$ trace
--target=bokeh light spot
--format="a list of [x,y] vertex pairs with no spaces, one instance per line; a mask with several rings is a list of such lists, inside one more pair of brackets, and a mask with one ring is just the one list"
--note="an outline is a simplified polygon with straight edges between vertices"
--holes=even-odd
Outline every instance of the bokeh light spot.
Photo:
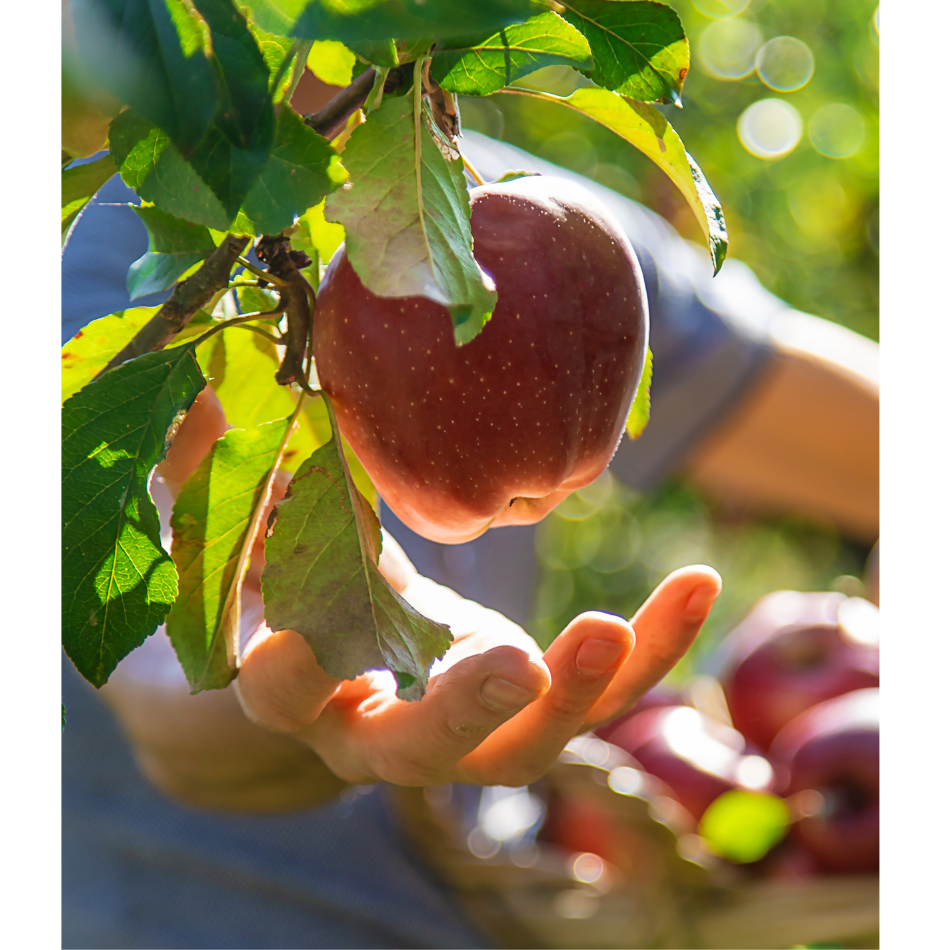
[[760,79],[768,87],[781,92],[791,92],[799,89],[806,85],[813,75],[815,66],[813,54],[809,47],[801,40],[788,36],[779,36],[764,44],[758,52],[756,58],[756,69]]
[[695,6],[699,12],[708,17],[715,19],[719,19],[736,15],[744,12],[749,5],[750,0],[693,0]]
[[755,58],[762,42],[761,32],[755,24],[748,21],[737,19],[717,20],[707,26],[699,37],[697,49],[703,68],[708,75],[721,80],[738,80],[747,76],[755,69]]
[[791,104],[777,98],[769,98],[753,103],[740,115],[737,125],[738,136],[743,147],[752,155],[767,160],[777,160],[783,158],[793,150],[801,140],[803,132],[803,124],[799,113]]
[[866,129],[864,120],[856,110],[848,105],[840,103],[831,103],[818,109],[811,118],[809,125],[809,136],[814,147],[825,156],[838,159],[847,158],[857,153],[864,141]]

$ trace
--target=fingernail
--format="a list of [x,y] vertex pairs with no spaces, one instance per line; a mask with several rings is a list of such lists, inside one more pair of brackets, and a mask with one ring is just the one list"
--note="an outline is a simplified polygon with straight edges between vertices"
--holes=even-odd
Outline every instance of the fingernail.
[[528,689],[496,676],[490,676],[483,684],[480,692],[481,700],[486,706],[495,711],[504,712],[521,709],[535,699],[538,691]]
[[710,585],[704,585],[696,589],[689,597],[684,609],[686,618],[693,622],[702,621],[708,614],[718,594],[715,588]]
[[613,669],[626,650],[626,644],[610,640],[596,639],[585,639],[579,647],[576,656],[576,665],[580,673],[592,675],[600,675]]

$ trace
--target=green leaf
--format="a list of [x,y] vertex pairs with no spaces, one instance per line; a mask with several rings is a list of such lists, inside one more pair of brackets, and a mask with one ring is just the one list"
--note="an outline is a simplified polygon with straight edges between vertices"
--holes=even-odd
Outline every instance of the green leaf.
[[288,37],[299,16],[304,9],[308,0],[235,0],[235,4],[242,12],[247,11],[255,24],[262,30],[281,37]]
[[208,27],[192,5],[181,0],[72,0],[71,7],[80,58],[92,79],[153,124],[164,130],[182,151],[194,148],[204,135],[218,107],[215,76],[208,56],[210,40]]
[[347,180],[347,174],[338,156],[327,139],[308,127],[290,107],[284,104],[280,107],[275,140],[268,162],[244,201],[242,207],[243,217],[235,221],[234,228],[239,233],[277,233],[291,226],[295,219]]
[[262,57],[269,71],[269,87],[273,94],[274,104],[286,99],[286,94],[296,77],[297,69],[300,76],[305,61],[300,57],[292,53],[293,40],[264,31],[250,21],[249,28],[257,42]]
[[[293,413],[298,398],[291,388],[277,385],[274,376],[279,364],[278,350],[270,341],[246,329],[229,328],[201,345],[197,354],[200,366],[222,405],[228,424],[248,430]],[[330,437],[330,428],[323,407],[314,410],[314,418],[309,418],[307,405],[300,416],[299,425],[291,435],[282,467],[292,470]]]
[[290,35],[313,39],[337,39],[351,46],[353,41],[372,40],[430,38],[478,33],[522,22],[538,11],[539,5],[527,0],[308,0]]
[[200,0],[197,17],[210,38],[210,59],[216,103],[213,120],[203,128],[195,141],[186,142],[143,110],[121,115],[109,132],[114,155],[121,172],[127,159],[129,167],[123,177],[139,194],[178,217],[220,229],[227,228],[267,161],[274,139],[276,123],[270,84],[270,71],[244,17],[236,11],[230,0]]
[[423,696],[431,663],[445,652],[452,639],[447,628],[422,617],[395,592],[377,569],[382,540],[378,522],[368,503],[356,492],[345,473],[343,462],[333,438],[302,464],[294,476],[285,499],[279,503],[266,541],[266,566],[261,579],[268,626],[273,630],[295,629],[307,640],[324,671],[339,679],[351,679],[368,670],[388,668],[397,676],[400,697],[415,700]]
[[391,39],[376,41],[353,41],[352,48],[362,62],[389,68],[393,68],[400,65],[400,61],[395,41]]
[[179,415],[186,412],[205,384],[189,344],[131,359],[80,390],[63,405],[62,478],[63,553],[62,562],[62,639],[66,652],[82,675],[97,687],[105,683],[119,661],[151,635],[163,621],[177,595],[177,572],[161,543],[158,514],[147,488],[153,467],[164,458]]
[[214,68],[217,77],[218,107],[214,120],[197,146],[185,156],[216,197],[230,218],[234,216],[267,162],[274,141],[276,121],[270,85],[270,71],[261,54],[257,41],[248,29],[247,20],[235,9],[231,0],[197,0],[197,8],[208,23],[211,32]]
[[512,170],[505,173],[491,183],[501,183],[516,180],[523,177],[534,177],[539,175],[541,173],[521,170]]
[[329,263],[337,249],[344,241],[345,233],[344,228],[339,224],[328,221],[324,213],[325,201],[310,208],[300,217],[299,226],[309,231],[311,242],[325,264]]
[[179,218],[222,231],[228,230],[231,220],[214,193],[172,143],[165,132],[130,110],[120,114],[110,126],[111,152],[125,184],[137,192],[140,197]]
[[145,225],[148,233],[149,251],[130,266],[127,277],[127,286],[131,299],[165,290],[172,286],[188,268],[209,256],[216,246],[208,229],[177,218],[167,212],[155,207],[132,207]]
[[352,181],[327,201],[325,216],[345,226],[347,255],[365,286],[374,293],[386,297],[425,296],[449,308],[458,345],[470,341],[489,319],[497,298],[494,285],[473,258],[469,203],[461,160],[447,161],[431,136],[422,115],[416,130],[414,92],[386,101],[351,135],[342,157]]
[[238,608],[239,589],[259,518],[268,494],[268,484],[285,444],[290,420],[282,419],[251,429],[233,428],[214,444],[210,452],[185,483],[175,503],[171,520],[173,535],[171,551],[179,576],[179,594],[165,626],[193,692],[226,687],[236,675]]
[[223,231],[234,225],[239,233],[276,233],[291,225],[294,219],[346,180],[346,173],[329,142],[304,124],[288,105],[283,104],[276,124],[275,141],[268,160],[243,201],[240,217],[230,219],[226,210],[195,170],[179,153],[162,132],[130,112],[125,112],[114,121],[110,132],[112,152],[124,181],[144,199],[177,217]]
[[715,273],[719,271],[727,252],[728,244],[724,218],[720,204],[693,158],[687,153],[679,136],[661,113],[653,106],[622,97],[606,90],[589,86],[578,89],[568,97],[541,96],[570,107],[588,116],[627,140],[660,167],[679,189],[693,211],[707,238]]
[[642,376],[631,406],[626,427],[626,433],[633,440],[637,439],[644,431],[649,421],[651,404],[650,393],[653,364],[652,350],[647,347]]
[[269,290],[256,287],[238,287],[236,292],[241,313],[251,313],[261,311],[269,311],[275,309],[279,302],[279,297]]
[[116,166],[111,156],[107,154],[92,162],[66,169],[62,173],[62,192],[61,196],[62,214],[61,227],[63,240],[70,226],[87,203],[116,172]]
[[312,45],[307,62],[308,67],[319,80],[330,85],[345,87],[349,85],[352,80],[352,74],[356,59],[355,54],[341,43],[335,40],[316,40]]
[[690,49],[679,16],[670,6],[648,0],[563,0],[562,16],[586,36],[590,44],[595,65],[580,70],[597,84],[618,93],[641,101],[680,104],[682,86],[690,67]]
[[736,863],[750,863],[758,860],[785,836],[790,823],[789,809],[786,803],[776,796],[736,790],[730,790],[719,797],[709,806],[700,821],[699,833],[716,854]]
[[63,733],[66,723],[66,711],[64,703],[62,701],[61,706],[61,727]]
[[[91,381],[158,311],[159,307],[140,307],[125,310],[93,321],[81,329],[62,347],[62,403],[68,399]],[[174,347],[200,335],[216,321],[202,310],[190,319],[185,329],[175,336],[168,346]]]
[[460,39],[451,44],[444,44],[433,56],[431,74],[446,91],[473,96],[487,95],[540,68],[560,64],[590,68],[592,64],[590,45],[581,33],[555,13],[547,12],[518,25],[507,27],[489,36],[478,39]]
[[155,306],[130,309],[95,320],[80,330],[62,347],[62,402],[67,400],[91,381],[157,311]]

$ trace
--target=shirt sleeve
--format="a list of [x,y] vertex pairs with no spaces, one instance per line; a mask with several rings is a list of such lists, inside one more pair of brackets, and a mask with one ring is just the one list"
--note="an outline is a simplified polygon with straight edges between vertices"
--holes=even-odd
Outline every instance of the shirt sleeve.
[[[62,331],[64,342],[92,320],[133,307],[155,306],[166,300],[169,294],[165,292],[131,300],[126,284],[129,266],[148,251],[147,230],[131,207],[140,203],[136,194],[116,174],[100,190],[85,207],[72,227],[62,253]],[[99,157],[93,155],[87,162]]]

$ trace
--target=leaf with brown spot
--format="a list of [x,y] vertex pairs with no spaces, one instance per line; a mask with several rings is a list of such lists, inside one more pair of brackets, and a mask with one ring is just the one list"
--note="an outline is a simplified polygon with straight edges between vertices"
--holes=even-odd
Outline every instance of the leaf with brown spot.
[[297,470],[286,497],[278,504],[272,532],[266,540],[266,565],[262,578],[266,621],[272,630],[295,629],[307,640],[324,671],[339,679],[351,679],[368,670],[387,668],[394,672],[401,699],[423,698],[431,663],[445,652],[452,640],[448,628],[419,614],[392,589],[377,567],[382,543],[380,526],[372,507],[354,487],[334,438],[314,452]]

